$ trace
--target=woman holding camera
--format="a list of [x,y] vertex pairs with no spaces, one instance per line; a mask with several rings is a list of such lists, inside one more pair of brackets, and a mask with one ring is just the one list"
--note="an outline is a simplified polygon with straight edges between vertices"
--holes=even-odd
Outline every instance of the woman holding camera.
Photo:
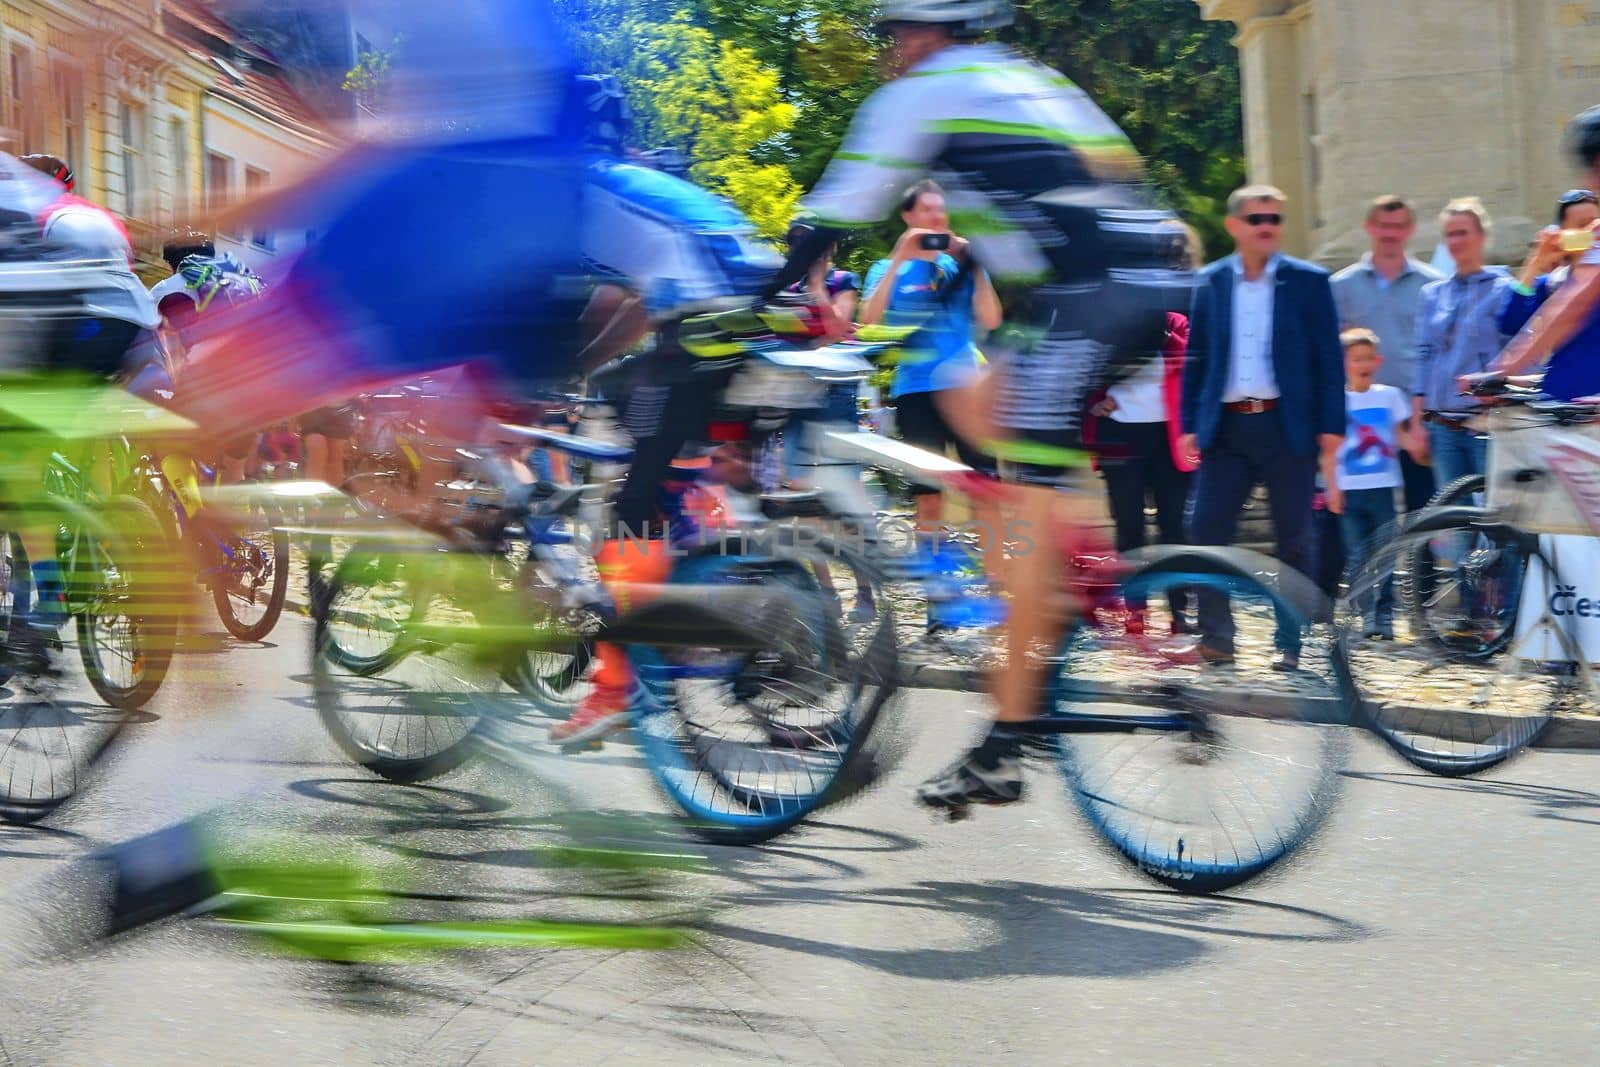
[[[969,259],[967,241],[951,234],[943,190],[933,181],[920,181],[907,190],[901,205],[901,217],[906,227],[889,258],[877,261],[868,272],[859,322],[920,327],[903,343],[891,386],[899,435],[905,442],[944,455],[953,444],[962,462],[981,470],[993,470],[993,461],[972,445],[985,436],[974,416],[981,409],[968,394],[978,378],[982,359],[974,340],[975,327],[987,333],[1001,325],[1000,302],[985,271]],[[942,495],[930,486],[915,487],[918,530],[929,543],[936,538],[942,514]],[[984,538],[985,553],[999,540],[994,517],[982,509],[977,518],[993,534]]]

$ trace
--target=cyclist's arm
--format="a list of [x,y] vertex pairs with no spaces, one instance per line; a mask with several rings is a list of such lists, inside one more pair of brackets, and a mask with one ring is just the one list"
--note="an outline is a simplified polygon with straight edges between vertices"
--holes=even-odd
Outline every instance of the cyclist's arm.
[[926,79],[909,78],[890,82],[876,91],[859,109],[840,148],[813,191],[803,200],[802,209],[819,223],[796,247],[764,295],[768,298],[804,277],[811,266],[848,230],[876,224],[889,216],[906,189],[924,175],[942,144],[942,135],[927,132],[924,120],[927,104],[919,95],[927,92]]
[[586,343],[576,359],[581,371],[586,374],[623,354],[650,331],[650,322],[642,301],[637,295],[616,285],[605,284],[597,287],[582,315],[582,324]]
[[1600,263],[1593,264],[1585,262],[1574,267],[1571,278],[1550,298],[1538,319],[1503,351],[1492,367],[1497,373],[1515,374],[1537,363],[1562,346],[1590,317],[1600,305]]

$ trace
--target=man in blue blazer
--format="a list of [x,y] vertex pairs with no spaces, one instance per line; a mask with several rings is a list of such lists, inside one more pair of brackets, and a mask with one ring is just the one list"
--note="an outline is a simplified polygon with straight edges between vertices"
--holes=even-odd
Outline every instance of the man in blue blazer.
[[[1285,194],[1271,186],[1248,186],[1230,195],[1225,225],[1238,251],[1202,271],[1192,300],[1189,347],[1184,371],[1181,448],[1200,457],[1188,515],[1188,537],[1195,545],[1227,545],[1233,542],[1240,513],[1256,483],[1267,486],[1278,559],[1306,575],[1314,574],[1315,542],[1312,506],[1319,463],[1330,464],[1345,434],[1344,366],[1338,318],[1328,272],[1280,253]],[[1208,663],[1232,663],[1235,626],[1225,596],[1216,594],[1199,597],[1200,653]],[[1293,627],[1279,627],[1277,670],[1298,669],[1300,636]]]

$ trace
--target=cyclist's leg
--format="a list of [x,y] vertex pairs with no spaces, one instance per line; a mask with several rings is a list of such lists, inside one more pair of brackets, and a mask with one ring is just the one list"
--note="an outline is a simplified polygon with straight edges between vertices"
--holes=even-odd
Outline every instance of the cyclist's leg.
[[[976,381],[960,387],[934,393],[935,409],[947,428],[960,460],[977,471],[993,474],[996,470],[994,458],[981,450],[981,442],[996,440],[992,414],[993,392],[985,382]],[[1001,580],[1004,543],[1003,517],[999,505],[991,500],[973,499],[972,506],[980,531],[980,546],[985,572],[995,581]]]

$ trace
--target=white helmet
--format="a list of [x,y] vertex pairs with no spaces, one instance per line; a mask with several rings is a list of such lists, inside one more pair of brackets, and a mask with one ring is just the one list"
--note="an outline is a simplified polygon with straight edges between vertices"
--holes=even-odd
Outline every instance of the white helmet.
[[880,24],[895,22],[948,25],[953,35],[958,37],[977,36],[986,31],[1010,25],[1013,20],[1010,0],[883,0],[877,20]]

